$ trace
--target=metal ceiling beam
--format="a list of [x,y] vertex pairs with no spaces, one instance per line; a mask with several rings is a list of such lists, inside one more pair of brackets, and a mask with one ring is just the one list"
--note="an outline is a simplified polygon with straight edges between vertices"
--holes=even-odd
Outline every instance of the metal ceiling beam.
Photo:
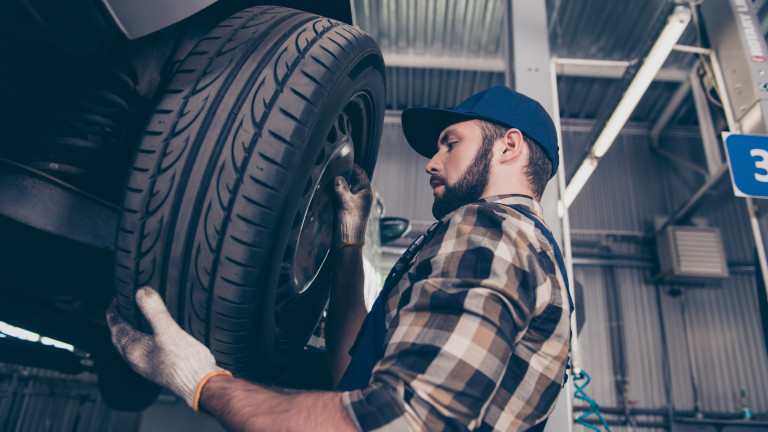
[[701,83],[697,70],[695,69],[690,72],[690,84],[695,106],[702,139],[707,167],[710,176],[715,175],[723,164],[723,160],[720,152],[721,144],[718,138],[710,110],[706,94]]
[[[505,59],[499,58],[487,58],[457,55],[437,55],[406,53],[384,52],[384,58],[386,66],[391,67],[422,69],[435,69],[458,70],[501,73],[506,71]],[[624,76],[626,68],[630,65],[630,61],[619,61],[584,59],[561,58],[555,60],[557,75],[578,77],[612,79],[618,79]],[[688,71],[675,68],[665,68],[660,71],[654,80],[664,82],[683,82],[687,80]]]
[[683,81],[675,92],[663,111],[654,124],[650,133],[652,145],[657,146],[660,135],[662,131],[669,123],[674,114],[678,111],[683,102],[690,92],[690,81]]
[[[630,62],[626,61],[593,60],[587,59],[579,59],[561,58],[555,60],[557,72],[558,76],[570,76],[594,78],[615,79],[619,79],[623,77]],[[662,68],[655,77],[653,81],[672,82],[683,82],[687,80],[688,71],[676,68]]]

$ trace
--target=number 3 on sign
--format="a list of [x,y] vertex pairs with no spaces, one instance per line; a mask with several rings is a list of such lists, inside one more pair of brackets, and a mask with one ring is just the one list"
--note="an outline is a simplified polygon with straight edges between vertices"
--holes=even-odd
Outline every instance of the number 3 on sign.
[[768,198],[768,135],[752,135],[734,134],[723,132],[723,141],[728,159],[734,192],[735,196],[746,196],[764,198]]
[[750,154],[751,156],[760,158],[760,160],[756,160],[754,161],[756,169],[765,171],[765,174],[755,173],[754,176],[756,181],[763,182],[768,182],[768,151],[761,149],[751,149]]

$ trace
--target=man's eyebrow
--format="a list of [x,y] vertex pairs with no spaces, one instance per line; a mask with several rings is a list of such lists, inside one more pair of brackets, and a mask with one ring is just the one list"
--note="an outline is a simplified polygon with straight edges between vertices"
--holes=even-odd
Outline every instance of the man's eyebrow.
[[456,132],[452,129],[448,129],[439,140],[439,143],[444,143],[446,142],[457,135]]

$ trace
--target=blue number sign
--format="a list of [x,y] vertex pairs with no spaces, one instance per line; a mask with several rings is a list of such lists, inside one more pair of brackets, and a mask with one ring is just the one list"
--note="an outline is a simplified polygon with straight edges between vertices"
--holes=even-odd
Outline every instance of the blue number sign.
[[768,197],[768,136],[752,135],[743,135],[723,133],[723,138],[725,145],[735,193],[740,196],[763,197]]

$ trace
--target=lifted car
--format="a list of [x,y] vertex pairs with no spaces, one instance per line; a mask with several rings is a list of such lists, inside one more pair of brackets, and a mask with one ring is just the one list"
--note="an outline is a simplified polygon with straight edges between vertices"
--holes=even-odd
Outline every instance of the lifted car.
[[241,376],[273,383],[310,338],[326,305],[330,275],[328,261],[333,232],[329,182],[359,164],[372,176],[384,117],[384,65],[380,50],[370,36],[348,24],[352,17],[348,0],[259,2],[196,0],[80,0],[68,2],[13,0],[0,3],[0,97],[4,107],[0,122],[0,272],[0,320],[76,345],[94,356],[105,401],[120,409],[141,409],[153,400],[159,389],[131,374],[111,347],[103,313],[116,293],[121,314],[133,324],[148,331],[134,303],[133,292],[144,284],[158,288],[178,323],[210,348],[220,364]]

